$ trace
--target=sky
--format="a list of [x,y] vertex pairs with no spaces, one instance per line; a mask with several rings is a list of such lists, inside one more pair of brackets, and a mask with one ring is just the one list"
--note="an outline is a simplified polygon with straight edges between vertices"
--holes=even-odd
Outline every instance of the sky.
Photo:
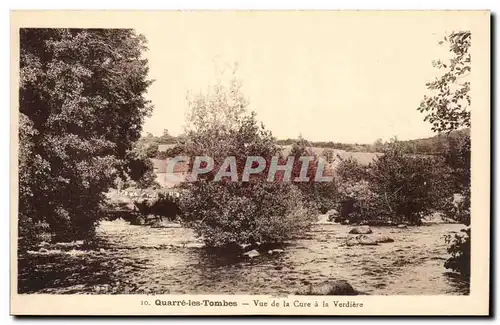
[[425,83],[440,75],[431,61],[448,57],[448,47],[437,44],[448,33],[468,27],[468,21],[453,14],[370,12],[192,12],[150,13],[134,18],[133,27],[147,38],[149,50],[144,55],[149,60],[150,76],[155,81],[146,95],[155,107],[151,117],[146,120],[143,130],[159,136],[167,128],[172,135],[179,135],[183,130],[188,107],[186,97],[188,92],[202,92],[215,80],[216,74],[225,63],[237,62],[239,68],[236,77],[243,83],[243,92],[250,104],[248,109],[257,112],[257,118],[280,139],[302,137],[312,141],[329,141],[349,143],[372,143],[379,138],[387,140],[395,136],[403,140],[433,136],[429,122],[423,122],[424,115],[416,110],[426,91]]

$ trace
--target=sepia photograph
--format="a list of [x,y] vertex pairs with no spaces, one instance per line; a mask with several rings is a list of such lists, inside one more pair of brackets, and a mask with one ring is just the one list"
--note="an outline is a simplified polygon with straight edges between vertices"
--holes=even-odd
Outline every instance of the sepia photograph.
[[[11,13],[12,147],[11,293],[13,314],[42,314],[40,305],[58,298],[73,302],[69,310],[52,303],[47,313],[132,314],[354,314],[372,313],[387,308],[384,314],[399,314],[383,301],[420,301],[400,309],[415,314],[488,314],[489,276],[490,13],[486,11],[149,11],[107,12],[19,11]],[[134,307],[105,302],[99,299],[126,299]]]

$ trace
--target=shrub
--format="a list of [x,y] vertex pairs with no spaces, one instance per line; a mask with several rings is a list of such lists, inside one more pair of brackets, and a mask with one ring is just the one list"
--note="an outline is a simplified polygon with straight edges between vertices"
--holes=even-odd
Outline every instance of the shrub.
[[208,246],[217,247],[227,246],[233,244],[245,244],[258,242],[265,243],[277,243],[282,242],[306,231],[316,217],[316,211],[310,206],[306,205],[302,194],[294,185],[276,182],[272,183],[257,181],[245,183],[241,182],[232,182],[224,183],[205,181],[199,181],[192,184],[187,184],[189,191],[181,197],[180,206],[182,213],[182,219],[188,226],[193,227],[198,236],[202,237]]
[[372,191],[376,193],[382,204],[374,205],[380,214],[391,214],[398,222],[402,221],[411,224],[421,224],[421,218],[437,210],[441,210],[446,199],[451,196],[449,173],[449,169],[439,157],[427,157],[403,154],[396,141],[391,147],[369,167],[369,179]]
[[344,203],[355,201],[355,208],[349,216],[341,214],[340,218],[353,220],[357,222],[366,222],[376,224],[398,223],[421,224],[421,218],[437,210],[442,210],[446,199],[451,196],[449,172],[443,161],[436,157],[427,157],[404,154],[398,142],[394,142],[388,145],[386,152],[367,167],[360,166],[355,160],[342,161],[337,170],[340,204],[341,209]]
[[366,180],[368,177],[368,167],[360,164],[355,158],[349,157],[349,158],[341,160],[335,171],[335,176],[339,183],[348,182],[358,182],[362,180]]
[[345,181],[338,185],[339,196],[339,200],[337,203],[336,208],[339,213],[336,222],[344,223],[357,224],[365,222],[372,224],[379,223],[384,223],[395,222],[397,221],[390,220],[392,216],[384,212],[386,212],[380,205],[381,199],[379,195],[372,190],[368,181],[364,180],[357,181]]
[[470,227],[465,229],[462,229],[460,234],[456,234],[453,236],[449,235],[445,237],[446,244],[448,245],[447,251],[452,255],[445,263],[445,267],[461,274],[465,278],[470,278],[470,260],[471,246],[470,242],[471,238],[471,231]]
[[235,157],[237,174],[241,175],[248,156],[259,156],[265,159],[279,155],[280,151],[272,134],[261,124],[257,122],[255,113],[246,111],[247,101],[240,92],[241,85],[233,77],[228,83],[220,82],[209,88],[208,94],[199,94],[191,98],[189,102],[191,110],[186,128],[183,152],[189,157],[209,155],[214,161],[214,171],[199,176],[196,182],[181,184],[186,192],[181,196],[180,205],[183,221],[195,230],[197,235],[204,239],[207,246],[220,247],[257,242],[266,243],[278,243],[307,231],[308,227],[316,219],[314,207],[305,200],[303,195],[296,185],[280,181],[278,173],[276,182],[266,182],[270,159],[267,161],[266,168],[262,173],[252,175],[249,182],[229,181],[225,178],[220,181],[212,181],[224,160],[230,156]]
[[170,220],[174,220],[178,216],[180,215],[180,211],[178,203],[178,199],[171,195],[163,193],[159,193],[156,199],[148,199],[134,202],[135,207],[136,207],[140,214],[145,216],[152,215],[156,216]]
[[[302,168],[302,164],[299,158],[305,156],[313,158],[309,163],[306,175],[310,180],[306,182],[296,182],[296,185],[309,203],[314,205],[323,214],[335,207],[335,203],[337,199],[337,190],[335,181],[319,182],[315,181],[316,172],[321,159],[325,159],[314,154],[310,148],[310,143],[300,137],[293,144],[289,155],[295,158],[292,170],[292,179],[299,177]],[[333,172],[327,160],[325,160],[323,175],[326,176],[332,176]]]

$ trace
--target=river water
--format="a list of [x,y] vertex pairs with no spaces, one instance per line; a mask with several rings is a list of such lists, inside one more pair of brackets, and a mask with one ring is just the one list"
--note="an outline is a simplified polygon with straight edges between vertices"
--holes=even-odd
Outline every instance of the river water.
[[133,226],[122,220],[102,222],[98,229],[98,243],[91,248],[84,248],[79,242],[47,246],[40,251],[32,251],[19,258],[19,293],[53,293],[62,294],[79,293],[106,294],[262,294],[283,295],[292,294],[306,285],[336,279],[346,279],[356,290],[373,295],[419,295],[468,294],[468,285],[445,269],[443,265],[448,256],[444,236],[459,231],[463,226],[456,224],[435,224],[404,229],[392,227],[372,227],[374,234],[388,236],[394,239],[394,243],[386,243],[375,246],[345,246],[345,240],[350,227],[336,224],[317,224],[305,237],[283,247],[284,252],[271,254],[265,253],[253,258],[245,257],[236,259],[208,252],[188,228],[151,228],[147,226]]

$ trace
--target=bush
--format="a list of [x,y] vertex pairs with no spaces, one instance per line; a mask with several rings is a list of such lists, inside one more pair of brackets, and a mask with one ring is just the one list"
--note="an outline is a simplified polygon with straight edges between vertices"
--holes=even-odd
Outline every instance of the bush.
[[[181,184],[186,191],[181,197],[180,204],[183,221],[195,230],[197,235],[203,238],[207,246],[223,247],[241,244],[264,243],[279,243],[305,232],[316,218],[316,212],[312,205],[308,203],[296,185],[280,181],[281,178],[277,172],[277,181],[271,183],[266,180],[269,167],[270,157],[279,156],[280,151],[272,134],[262,124],[257,122],[255,113],[246,111],[247,101],[240,92],[241,84],[233,77],[226,83],[222,81],[209,88],[208,93],[195,95],[189,102],[191,112],[188,118],[183,151],[189,157],[209,155],[214,161],[214,171],[201,175],[196,182]],[[230,156],[235,157],[238,175],[241,175],[248,156],[258,156],[268,159],[265,170],[260,174],[253,174],[248,182],[239,181],[231,181],[225,178],[219,181],[212,181],[224,160]]]
[[397,222],[390,220],[392,216],[386,213],[383,208],[379,207],[381,200],[380,196],[376,193],[372,191],[369,181],[363,180],[357,181],[345,181],[338,185],[339,196],[339,200],[336,205],[336,208],[339,213],[336,222],[354,224],[366,223],[375,224]]
[[461,234],[455,234],[454,236],[448,235],[445,239],[447,245],[449,245],[447,251],[452,255],[445,263],[445,267],[459,273],[465,278],[470,278],[470,260],[471,246],[470,242],[471,238],[471,231],[470,227],[461,230]]
[[451,196],[449,176],[449,170],[440,158],[410,155],[404,154],[398,143],[394,142],[390,144],[384,154],[376,159],[373,163],[366,167],[361,166],[354,160],[342,161],[338,168],[337,173],[340,203],[338,207],[341,211],[346,203],[355,201],[354,208],[345,213],[341,213],[339,217],[342,221],[347,219],[359,223],[363,222],[374,224],[406,223],[417,225],[421,224],[421,218],[435,211],[443,209],[446,199]]
[[368,167],[360,164],[355,158],[349,157],[349,158],[341,160],[335,171],[335,175],[338,183],[349,182],[358,182],[362,180],[368,180]]
[[[294,157],[294,165],[292,169],[292,179],[299,177],[303,165],[299,159],[304,156],[311,157],[306,175],[310,180],[306,182],[296,182],[296,185],[309,203],[313,205],[323,214],[335,207],[335,203],[337,199],[337,190],[335,181],[321,182],[316,182],[315,179],[317,168],[321,158],[319,157],[310,150],[310,143],[300,137],[293,144],[289,155]],[[323,172],[323,176],[332,176],[333,172],[329,165],[325,163],[325,168]]]
[[188,185],[189,191],[181,197],[180,207],[183,214],[182,219],[188,226],[193,227],[197,234],[206,242],[207,246],[220,247],[237,244],[268,243],[278,243],[294,237],[307,230],[316,217],[316,211],[304,203],[303,195],[294,185],[285,183],[272,183],[257,181],[247,183],[239,182],[232,182],[224,183],[205,181],[199,181]]
[[441,210],[446,199],[451,196],[449,177],[449,169],[445,166],[443,161],[436,157],[430,157],[416,156],[403,154],[396,142],[382,156],[377,158],[369,169],[369,179],[372,191],[378,195],[377,199],[383,204],[374,204],[375,210],[371,213],[379,213],[383,215],[391,215],[399,222],[419,225],[423,217],[437,210]]
[[178,203],[178,199],[171,195],[163,193],[159,193],[156,199],[152,199],[133,202],[140,214],[145,216],[152,215],[156,216],[170,220],[174,220],[178,216],[180,215],[180,211]]
[[157,159],[166,159],[171,158],[182,155],[183,153],[183,149],[182,145],[177,144],[177,145],[164,151],[159,151],[156,156]]

